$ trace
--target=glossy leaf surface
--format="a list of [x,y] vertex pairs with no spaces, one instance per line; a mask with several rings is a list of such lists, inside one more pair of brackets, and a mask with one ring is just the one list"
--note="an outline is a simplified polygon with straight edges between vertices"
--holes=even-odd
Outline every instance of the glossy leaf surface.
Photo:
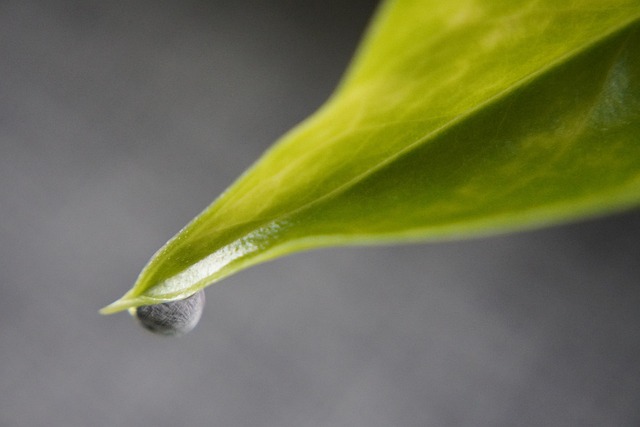
[[636,0],[513,1],[449,0],[397,0],[383,3],[350,69],[332,97],[318,112],[284,137],[216,201],[154,255],[133,288],[122,299],[102,310],[106,313],[182,298],[238,270],[294,251],[334,245],[459,238],[540,226],[627,208],[640,203],[640,2]]

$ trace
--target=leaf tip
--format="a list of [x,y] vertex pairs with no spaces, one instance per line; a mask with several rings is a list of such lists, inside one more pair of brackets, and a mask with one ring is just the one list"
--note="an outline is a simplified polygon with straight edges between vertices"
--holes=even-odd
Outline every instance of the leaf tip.
[[119,299],[112,303],[100,309],[99,313],[103,315],[108,315],[112,314],[129,309],[135,306],[135,301],[127,298],[123,298]]

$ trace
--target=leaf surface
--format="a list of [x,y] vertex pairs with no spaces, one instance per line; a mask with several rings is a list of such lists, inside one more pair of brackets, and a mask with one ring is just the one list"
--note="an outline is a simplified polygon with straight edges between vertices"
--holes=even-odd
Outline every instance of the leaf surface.
[[154,255],[128,294],[101,311],[110,313],[138,306],[179,299],[246,267],[296,251],[335,245],[460,238],[535,227],[628,208],[640,203],[640,3],[636,0],[513,1],[449,0],[393,0],[383,3],[351,65],[334,94],[320,110],[281,139],[229,189]]

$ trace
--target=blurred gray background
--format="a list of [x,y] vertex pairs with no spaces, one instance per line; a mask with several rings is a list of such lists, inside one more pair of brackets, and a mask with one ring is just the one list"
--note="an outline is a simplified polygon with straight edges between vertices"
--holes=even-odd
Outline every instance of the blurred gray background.
[[126,314],[103,317],[96,311],[128,290],[148,257],[246,169],[276,138],[316,109],[332,92],[377,2],[368,0],[332,1],[8,1],[0,5],[0,426],[297,426],[639,426],[640,420],[640,215],[639,211],[552,229],[463,242],[374,248],[342,248],[295,255],[238,274],[207,290],[208,305],[198,329],[179,340],[157,337],[143,330]]

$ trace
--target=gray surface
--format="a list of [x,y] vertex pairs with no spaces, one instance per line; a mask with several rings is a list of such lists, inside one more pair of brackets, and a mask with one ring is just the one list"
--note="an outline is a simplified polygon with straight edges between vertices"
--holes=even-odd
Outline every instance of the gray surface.
[[238,176],[278,136],[315,109],[333,88],[374,5],[371,1],[260,2],[29,2],[14,0],[0,4],[0,426],[365,426],[640,426],[640,262],[640,216],[639,212],[548,230],[466,242],[364,249],[337,249],[297,255],[243,272],[206,291],[208,304],[198,329],[181,339],[160,338],[143,330],[126,313],[102,318],[96,311],[126,291],[149,256]]

